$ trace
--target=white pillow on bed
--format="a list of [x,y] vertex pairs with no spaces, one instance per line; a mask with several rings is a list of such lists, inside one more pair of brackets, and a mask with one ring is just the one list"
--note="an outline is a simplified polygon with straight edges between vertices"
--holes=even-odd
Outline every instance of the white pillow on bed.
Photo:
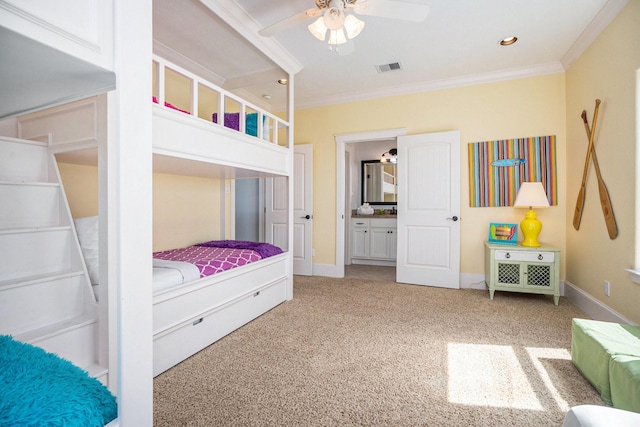
[[98,240],[98,216],[93,216],[91,217],[79,218],[74,220],[76,231],[90,279],[92,285],[97,285],[99,282],[99,266],[98,249],[99,245]]

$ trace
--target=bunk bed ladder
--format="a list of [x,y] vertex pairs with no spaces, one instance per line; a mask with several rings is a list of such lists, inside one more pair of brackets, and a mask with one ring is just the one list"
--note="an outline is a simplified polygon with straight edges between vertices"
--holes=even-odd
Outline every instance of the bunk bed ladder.
[[15,339],[41,347],[74,363],[102,381],[106,382],[106,370],[97,365],[98,344],[97,305],[88,276],[54,157],[48,153],[48,144],[32,141],[0,137],[0,275],[0,334],[12,335]]

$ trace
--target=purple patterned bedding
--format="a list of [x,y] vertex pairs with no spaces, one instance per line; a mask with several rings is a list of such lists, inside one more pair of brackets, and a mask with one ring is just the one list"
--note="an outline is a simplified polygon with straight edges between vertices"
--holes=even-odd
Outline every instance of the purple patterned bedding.
[[153,258],[174,261],[180,261],[192,263],[199,269],[201,278],[260,260],[263,257],[257,252],[250,249],[228,248],[221,248],[202,246],[197,245],[184,248],[175,249],[153,253]]
[[281,248],[268,243],[247,241],[231,240],[217,240],[215,241],[211,241],[198,244],[197,246],[201,246],[223,248],[230,248],[249,249],[258,252],[262,258],[265,258],[279,254],[283,252]]

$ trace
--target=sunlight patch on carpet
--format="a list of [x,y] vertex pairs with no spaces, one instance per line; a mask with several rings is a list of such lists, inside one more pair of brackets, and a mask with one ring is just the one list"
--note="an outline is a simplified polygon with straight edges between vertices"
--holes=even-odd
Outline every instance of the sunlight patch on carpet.
[[520,363],[516,354],[511,346],[488,345],[457,343],[448,343],[448,402],[469,405],[515,408],[519,409],[544,410]]
[[541,360],[548,359],[557,359],[569,361],[571,360],[571,354],[567,349],[559,348],[528,348],[526,349],[530,356],[537,371],[551,396],[553,397],[561,411],[565,412],[569,410],[571,405],[568,404],[563,398],[559,390],[554,386],[553,382],[543,364]]

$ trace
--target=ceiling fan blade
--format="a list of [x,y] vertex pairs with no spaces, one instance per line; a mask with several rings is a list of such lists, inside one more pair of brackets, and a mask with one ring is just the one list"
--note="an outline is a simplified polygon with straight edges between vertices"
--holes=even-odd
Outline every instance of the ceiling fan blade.
[[409,3],[401,1],[389,0],[358,0],[353,5],[354,12],[364,15],[374,16],[418,22],[425,20],[429,11],[429,6],[423,4]]
[[317,16],[323,12],[317,8],[312,8],[289,17],[279,21],[273,24],[262,29],[258,33],[263,36],[269,37],[294,26],[307,20]]

